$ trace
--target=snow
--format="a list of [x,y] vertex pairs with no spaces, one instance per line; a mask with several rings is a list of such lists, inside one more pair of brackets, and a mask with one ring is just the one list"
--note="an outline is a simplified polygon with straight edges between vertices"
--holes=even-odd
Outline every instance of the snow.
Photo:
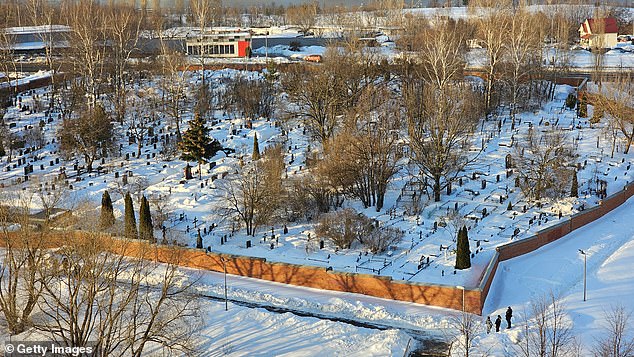
[[326,50],[326,48],[322,46],[304,46],[299,48],[299,51],[293,51],[288,48],[290,46],[278,45],[271,47],[261,47],[257,49],[253,50],[253,54],[263,56],[268,54],[268,56],[280,56],[292,58],[297,58],[298,56],[301,60],[304,56],[311,55],[323,55]]
[[[563,304],[568,318],[571,322],[573,334],[579,338],[587,352],[597,338],[601,337],[605,332],[605,313],[615,306],[622,306],[628,311],[634,311],[634,301],[630,298],[634,293],[634,272],[632,265],[634,254],[634,226],[630,225],[634,217],[634,198],[630,198],[627,202],[593,223],[579,229],[559,240],[526,255],[500,263],[484,307],[483,316],[504,315],[507,306],[513,306],[516,326],[524,322],[527,317],[525,311],[530,311],[530,303],[552,292]],[[482,345],[497,346],[497,355],[507,355],[502,352],[504,344],[516,339],[522,327],[515,327],[509,331],[503,329],[501,334],[487,337],[481,341]],[[587,301],[583,301],[583,275],[584,257],[580,254],[579,248],[587,254]]]
[[[155,149],[146,141],[140,158],[132,156],[137,150],[137,145],[122,141],[121,155],[130,154],[128,159],[116,157],[105,162],[102,171],[74,178],[73,161],[50,164],[58,155],[54,144],[49,144],[36,153],[22,154],[34,167],[33,176],[40,177],[39,184],[48,184],[64,167],[72,187],[70,205],[88,200],[95,208],[99,205],[101,194],[108,188],[114,201],[115,215],[123,212],[123,187],[120,176],[131,171],[130,185],[144,187],[146,196],[160,197],[167,205],[171,217],[166,223],[168,239],[190,247],[194,245],[198,228],[208,228],[213,224],[218,226],[203,235],[203,245],[216,252],[260,257],[272,261],[328,267],[338,271],[377,274],[399,280],[475,288],[498,245],[531,236],[536,231],[558,222],[558,212],[565,216],[578,212],[580,206],[591,207],[600,201],[594,193],[597,178],[609,181],[608,194],[618,191],[630,180],[628,170],[633,160],[619,149],[611,159],[609,152],[596,148],[597,139],[601,141],[605,124],[589,125],[586,119],[577,119],[574,111],[562,109],[566,96],[573,88],[559,85],[555,100],[531,112],[518,114],[518,127],[513,131],[504,112],[483,124],[472,143],[473,155],[479,155],[477,163],[461,176],[464,185],[454,184],[451,196],[443,193],[442,202],[435,202],[422,194],[419,215],[412,212],[411,174],[406,168],[397,174],[386,195],[385,210],[378,212],[351,201],[348,205],[388,226],[399,228],[405,232],[405,238],[386,253],[374,255],[366,253],[361,247],[342,251],[326,242],[324,250],[318,249],[318,240],[308,241],[308,236],[315,237],[314,223],[299,221],[288,225],[289,233],[283,236],[281,225],[261,227],[254,238],[246,236],[243,230],[232,232],[232,225],[216,213],[222,197],[212,177],[221,178],[224,173],[233,172],[241,156],[250,157],[253,136],[257,133],[261,149],[286,140],[285,158],[289,176],[304,174],[304,157],[309,143],[301,127],[288,124],[288,135],[284,137],[274,120],[253,120],[253,129],[246,129],[244,119],[232,113],[216,112],[212,134],[225,147],[235,149],[237,154],[227,157],[221,152],[211,159],[217,166],[203,165],[203,180],[183,181],[182,172],[185,162],[162,156],[160,142]],[[517,140],[528,131],[529,124],[541,131],[555,125],[569,132],[568,141],[577,146],[580,154],[578,162],[585,166],[579,173],[581,198],[547,202],[540,208],[525,200],[519,189],[514,187],[514,176],[507,178],[504,157],[515,152],[510,145],[513,137]],[[434,229],[434,222],[446,222],[445,215],[456,207],[470,230],[471,247],[475,252],[471,269],[454,272],[455,248],[453,223]],[[22,135],[25,126],[37,126],[40,120],[45,119],[44,138],[48,144],[55,138],[56,113],[49,124],[44,112],[19,111],[17,106],[9,109],[5,121],[15,124],[14,132]],[[14,167],[16,157],[8,170],[6,162],[0,163],[0,183],[15,189],[25,187],[22,168]],[[31,94],[21,94],[19,103],[47,108],[46,94],[41,90]],[[241,72],[231,70],[207,72],[208,79],[218,83]],[[170,121],[158,112],[156,132],[167,129]],[[200,72],[186,74],[193,87],[198,81]],[[253,79],[262,75],[255,72],[242,72]],[[220,245],[220,238],[226,235],[230,238],[226,244]],[[271,250],[271,233],[278,239]],[[244,249],[247,240],[252,240],[253,248]],[[430,263],[418,268],[422,258]],[[507,212],[509,199],[515,209]],[[487,181],[486,189],[481,188],[482,179]],[[484,219],[481,212],[485,207],[488,214]],[[34,202],[33,209],[41,208],[39,202]],[[498,120],[502,122],[501,131],[497,131]],[[191,113],[185,113],[184,120],[191,118]],[[114,172],[120,173],[119,179],[114,179]],[[159,229],[155,234],[160,240],[161,234]],[[542,214],[542,219],[532,219]]]
[[[454,184],[451,195],[444,192],[441,203],[422,195],[419,213],[413,212],[411,173],[404,169],[396,175],[388,191],[383,212],[361,207],[356,201],[345,204],[379,221],[381,225],[401,228],[406,237],[388,253],[371,255],[358,246],[348,251],[337,250],[327,242],[323,251],[308,236],[315,237],[314,222],[300,221],[288,224],[289,234],[283,235],[281,226],[263,227],[251,238],[216,214],[220,198],[217,185],[223,174],[233,172],[241,158],[249,159],[254,134],[258,136],[261,149],[283,141],[285,145],[285,160],[289,176],[304,174],[308,141],[297,121],[285,123],[287,135],[283,135],[277,118],[253,120],[253,128],[246,129],[246,120],[236,113],[214,112],[212,134],[225,147],[237,150],[234,156],[220,153],[211,159],[216,167],[203,166],[202,180],[183,181],[182,170],[186,162],[171,158],[146,141],[139,157],[135,157],[136,145],[122,139],[121,154],[107,160],[99,172],[74,176],[73,160],[49,164],[60,156],[53,141],[59,121],[56,111],[47,117],[47,89],[22,94],[4,117],[17,135],[25,135],[25,127],[36,127],[44,119],[44,147],[35,152],[18,154],[10,163],[0,162],[0,181],[3,193],[20,192],[30,187],[47,189],[63,167],[68,174],[68,182],[73,186],[67,208],[83,200],[97,207],[104,189],[110,190],[117,216],[123,214],[123,182],[113,174],[132,173],[129,186],[142,185],[147,196],[159,195],[171,212],[167,223],[168,238],[182,245],[194,246],[197,228],[219,225],[203,237],[204,245],[215,252],[246,255],[274,261],[334,268],[338,271],[380,274],[398,280],[474,288],[499,245],[531,236],[537,231],[556,223],[570,215],[599,203],[596,193],[598,179],[608,181],[608,195],[621,189],[630,179],[631,155],[624,155],[621,141],[611,156],[605,122],[594,125],[563,107],[566,98],[575,88],[558,85],[554,100],[517,116],[517,127],[512,130],[507,107],[484,122],[471,142],[473,155],[478,155],[478,162],[461,175],[463,185]],[[523,321],[530,302],[551,291],[562,298],[576,333],[588,342],[602,332],[603,312],[617,302],[634,311],[634,303],[624,297],[634,294],[631,260],[634,256],[634,229],[628,226],[634,215],[632,198],[625,205],[595,222],[533,253],[500,264],[484,309],[485,315],[502,315],[508,305],[515,307],[517,321]],[[204,303],[206,350],[238,355],[251,354],[286,354],[399,355],[404,350],[409,338],[402,332],[369,330],[340,323],[235,306],[225,315],[223,303]],[[422,330],[439,335],[455,312],[413,304],[346,293],[316,290],[229,276],[229,298],[329,316],[337,316],[404,329]],[[545,202],[541,208],[526,199],[513,183],[515,176],[506,177],[505,156],[515,153],[511,143],[525,135],[530,126],[541,132],[555,126],[568,132],[567,142],[578,149],[580,198]],[[454,232],[451,223],[433,228],[456,208],[470,229],[471,248],[475,251],[471,270],[454,271]],[[498,335],[478,336],[480,346],[495,346],[494,355],[512,354],[504,346],[521,339],[521,331],[516,328]],[[196,286],[200,294],[223,297],[222,274],[207,272]],[[259,72],[207,71],[207,78],[222,88],[224,79],[241,75],[259,79]],[[614,51],[605,54],[607,66],[634,66],[634,54]],[[582,248],[588,255],[588,301],[581,302],[583,256],[577,251]],[[157,109],[155,132],[173,130],[171,122]],[[18,157],[33,164],[35,171],[24,184],[23,168],[15,164]],[[593,54],[577,50],[573,63],[580,68],[586,66]],[[296,54],[283,45],[267,49],[270,56],[291,56]],[[299,55],[322,54],[325,47],[302,47]],[[198,72],[184,74],[193,89],[200,81]],[[429,265],[419,269],[421,258],[429,259]],[[51,75],[43,71],[29,78],[34,79]],[[152,79],[141,86],[159,88]],[[271,249],[271,232],[279,239]],[[222,235],[230,237],[226,244],[220,245]],[[244,247],[249,239],[254,245],[249,251]],[[191,119],[191,112],[186,112],[183,119]],[[506,211],[509,200],[514,209]],[[32,210],[42,206],[35,201]]]
[[224,303],[212,302],[203,304],[205,326],[200,332],[203,337],[201,345],[202,349],[208,352],[207,356],[225,356],[264,355],[287,356],[372,356],[403,355],[410,339],[405,333],[397,330],[382,331],[355,327],[347,324],[308,317],[301,317],[288,313],[280,314],[268,312],[262,309],[251,309],[230,304],[228,312],[224,311]]

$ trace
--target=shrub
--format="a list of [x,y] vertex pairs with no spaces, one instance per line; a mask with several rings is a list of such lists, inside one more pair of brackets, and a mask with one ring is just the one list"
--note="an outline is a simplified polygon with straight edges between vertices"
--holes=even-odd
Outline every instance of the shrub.
[[370,252],[375,253],[379,253],[385,251],[389,246],[397,243],[401,240],[405,233],[399,229],[389,227],[385,228],[381,227],[372,230],[367,236],[363,237],[362,243]]
[[351,209],[344,209],[344,210],[321,215],[316,231],[318,236],[329,241],[337,247],[341,249],[349,249],[355,240],[360,241],[372,231],[372,224],[370,219],[363,215],[361,215]]

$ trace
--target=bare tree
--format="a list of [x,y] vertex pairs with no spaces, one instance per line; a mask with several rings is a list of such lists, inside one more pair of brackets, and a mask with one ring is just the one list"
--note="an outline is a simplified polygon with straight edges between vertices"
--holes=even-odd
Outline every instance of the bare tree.
[[81,0],[74,3],[63,3],[69,6],[61,11],[66,15],[67,24],[71,27],[72,31],[71,35],[72,51],[70,55],[73,69],[80,77],[80,81],[83,85],[85,89],[85,93],[89,96],[90,104],[95,105],[101,93],[101,87],[105,66],[105,60],[107,56],[105,43],[107,39],[105,29],[106,27],[104,23],[106,17],[102,6],[92,1],[86,0]]
[[69,157],[74,153],[82,155],[87,166],[88,172],[92,171],[93,162],[98,158],[106,155],[111,149],[113,145],[114,132],[112,123],[102,104],[95,107],[87,109],[77,118],[71,118],[64,120],[58,134],[60,137],[60,149]]
[[[207,25],[213,25],[216,18],[221,11],[221,0],[194,0],[190,2],[190,8],[195,22],[198,26],[199,36],[201,40],[205,34]],[[201,49],[199,59],[201,63],[201,72],[202,84],[205,85],[204,58],[206,54],[204,50]]]
[[602,111],[610,121],[612,126],[617,129],[623,136],[625,140],[625,145],[624,154],[628,154],[631,146],[634,141],[634,81],[626,75],[624,75],[610,82],[606,82],[598,92],[589,94],[589,99],[595,106],[595,111]]
[[129,78],[128,73],[130,69],[129,60],[136,49],[141,30],[141,26],[144,20],[142,14],[140,15],[131,7],[119,4],[115,6],[111,6],[105,10],[106,14],[106,20],[104,24],[106,27],[106,36],[110,44],[108,54],[108,60],[112,63],[111,72],[114,90],[113,91],[113,101],[115,109],[116,119],[122,124],[126,113],[126,101],[128,90],[126,83]]
[[538,33],[535,31],[536,25],[535,17],[529,13],[527,9],[521,8],[513,14],[510,18],[509,28],[510,32],[508,39],[504,44],[506,56],[507,76],[506,81],[508,82],[510,91],[510,112],[512,123],[511,128],[515,129],[515,116],[518,110],[518,103],[528,101],[530,85],[530,79],[534,73],[538,72],[541,64],[539,60],[539,53],[541,53],[541,40]]
[[146,136],[148,133],[154,114],[150,108],[152,100],[150,96],[143,92],[137,92],[135,98],[131,99],[129,114],[126,118],[127,129],[130,139],[134,141],[137,145],[137,157],[140,157],[141,153],[141,149]]
[[445,87],[450,81],[461,78],[465,64],[466,42],[466,33],[462,26],[466,24],[458,24],[454,21],[442,19],[438,17],[433,19],[433,26],[427,28],[425,20],[419,19],[408,26],[409,33],[403,39],[410,39],[405,45],[413,51],[407,60],[419,65],[411,68],[421,72],[417,75],[425,79],[441,89]]
[[603,357],[622,357],[634,355],[634,330],[630,321],[632,313],[626,310],[623,306],[612,306],[610,310],[604,312],[605,329],[606,333],[596,341],[596,344],[593,349],[593,355]]
[[354,108],[349,112],[346,127],[328,146],[323,160],[320,164],[322,173],[337,187],[344,193],[360,199],[365,207],[375,206],[378,213],[383,207],[384,199],[390,179],[401,169],[397,162],[402,158],[399,133],[403,126],[402,115],[400,108],[395,98],[385,88],[373,88],[367,90]]
[[559,197],[564,194],[572,172],[569,167],[573,162],[575,155],[574,149],[567,139],[563,131],[553,128],[537,134],[532,126],[523,140],[523,146],[516,145],[514,162],[518,168],[520,188],[527,197],[538,200],[544,197]]
[[478,323],[477,316],[466,312],[460,312],[462,313],[458,316],[451,318],[449,323],[451,330],[458,333],[452,334],[450,346],[451,355],[455,355],[454,352],[461,356],[467,357],[475,355],[484,356],[487,354],[480,351],[477,351],[480,346],[476,346],[474,342],[480,331],[481,325]]
[[[31,230],[28,220],[28,209],[31,199],[29,194],[18,197],[7,197],[11,194],[4,190],[2,199],[6,203],[12,202],[14,207],[0,206],[0,237],[3,247],[3,253],[0,258],[0,311],[8,329],[11,334],[19,334],[31,326],[31,317],[40,299],[42,288],[42,282],[37,274],[37,270],[44,262],[44,243],[46,239],[43,231],[35,232]],[[19,225],[19,229],[14,231],[13,225]]]
[[455,179],[458,173],[472,161],[476,155],[469,154],[470,144],[470,137],[478,122],[482,112],[477,95],[467,83],[455,83],[443,89],[438,88],[419,79],[407,85],[406,91],[410,91],[404,98],[415,98],[405,103],[407,113],[409,137],[409,144],[412,161],[418,168],[424,183],[430,178],[435,201],[440,201],[442,189]]
[[383,74],[379,70],[375,56],[369,52],[358,48],[358,42],[351,41],[344,43],[344,49],[334,48],[327,49],[322,66],[318,67],[306,65],[294,67],[282,77],[282,84],[292,103],[290,114],[300,116],[311,136],[325,147],[342,123],[344,114],[355,106],[367,88],[384,81]]
[[185,93],[186,81],[186,72],[181,70],[181,66],[184,61],[184,56],[180,53],[168,49],[166,45],[163,45],[161,59],[161,83],[163,110],[171,119],[176,128],[177,142],[180,142],[182,138],[181,127],[182,116],[185,111],[187,98]]
[[517,344],[515,352],[519,355],[528,357],[531,356],[550,357],[561,356],[577,356],[579,349],[579,345],[573,334],[571,323],[567,319],[565,307],[552,292],[547,297],[543,296],[533,301],[530,312],[533,317],[527,318],[523,326],[523,340]]
[[335,75],[315,66],[293,66],[283,78],[284,87],[290,99],[296,107],[291,110],[292,114],[300,115],[311,136],[323,145],[334,135],[335,130],[339,126],[342,102],[341,94],[343,91]]
[[320,237],[326,239],[340,249],[350,249],[353,242],[360,241],[368,234],[372,231],[372,222],[369,218],[350,209],[345,209],[341,211],[328,213],[321,215],[319,222],[316,228],[316,234]]
[[317,2],[311,2],[307,3],[298,5],[291,5],[287,7],[286,14],[286,19],[288,23],[299,26],[301,33],[308,35],[310,31],[315,25],[317,16],[318,6]]
[[478,28],[479,38],[483,43],[486,49],[486,56],[487,60],[486,67],[486,85],[484,102],[488,112],[490,112],[493,106],[492,102],[499,80],[499,69],[505,50],[506,37],[509,31],[509,9],[504,2],[499,2],[491,12],[483,16],[478,19]]
[[45,226],[50,227],[52,223],[52,220],[55,208],[59,208],[63,204],[69,204],[69,196],[68,187],[64,184],[50,185],[46,185],[36,178],[31,181],[31,191],[33,191],[37,200],[42,206],[45,217]]
[[[193,282],[182,278],[175,263],[163,265],[143,259],[144,254],[156,254],[142,249],[134,253],[125,241],[106,242],[97,234],[86,233],[80,238],[70,237],[64,246],[51,253],[48,262],[40,267],[38,276],[44,279],[42,297],[38,302],[43,318],[34,326],[39,330],[46,333],[59,343],[69,346],[87,346],[94,341],[97,356],[140,356],[151,345],[176,353],[190,352],[194,349],[191,344],[198,323],[196,318],[198,309],[195,295],[188,293]],[[127,252],[128,257],[110,252],[115,247],[121,252]]]
[[220,199],[227,204],[222,210],[225,215],[237,218],[245,224],[247,235],[254,235],[258,227],[269,221],[275,216],[280,204],[280,200],[283,196],[282,177],[284,170],[283,158],[281,154],[281,147],[275,147],[265,151],[261,160],[251,162],[238,169],[237,173],[229,176],[222,181],[218,180],[218,187],[221,195]]

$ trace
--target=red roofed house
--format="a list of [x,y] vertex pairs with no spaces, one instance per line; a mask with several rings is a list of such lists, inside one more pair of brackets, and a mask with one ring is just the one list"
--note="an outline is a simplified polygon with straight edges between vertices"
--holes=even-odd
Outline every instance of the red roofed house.
[[602,49],[615,47],[617,43],[618,28],[617,23],[615,18],[600,18],[598,19],[586,19],[581,25],[579,29],[581,45],[594,49],[600,48]]

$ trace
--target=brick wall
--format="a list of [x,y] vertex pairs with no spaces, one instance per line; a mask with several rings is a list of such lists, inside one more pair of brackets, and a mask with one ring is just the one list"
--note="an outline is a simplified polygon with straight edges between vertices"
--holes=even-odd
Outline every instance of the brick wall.
[[598,219],[622,204],[634,194],[634,183],[630,183],[625,186],[623,190],[616,193],[601,201],[599,205],[578,213],[568,218],[554,226],[549,227],[537,232],[534,236],[496,247],[497,252],[482,275],[478,289],[481,293],[480,298],[481,307],[483,307],[491,284],[498,266],[499,262],[514,258],[531,252],[542,247],[547,244],[557,240],[575,230]]
[[[323,268],[303,265],[269,262],[262,258],[258,258],[210,253],[197,249],[147,244],[145,241],[128,240],[104,236],[100,239],[108,240],[106,246],[115,253],[130,256],[142,256],[147,259],[168,263],[175,263],[181,266],[211,271],[222,272],[226,264],[227,273],[237,275],[288,284],[327,290],[350,292],[378,297],[462,310],[464,292],[464,309],[470,313],[481,314],[490,287],[500,262],[531,252],[600,217],[617,207],[634,194],[634,186],[627,186],[624,190],[603,200],[600,206],[579,213],[552,227],[547,228],[528,238],[500,246],[480,278],[479,286],[464,291],[453,286],[415,283],[393,280],[389,277],[362,274],[327,271]],[[47,233],[45,247],[56,247],[67,241],[70,234],[81,238],[82,232]]]

